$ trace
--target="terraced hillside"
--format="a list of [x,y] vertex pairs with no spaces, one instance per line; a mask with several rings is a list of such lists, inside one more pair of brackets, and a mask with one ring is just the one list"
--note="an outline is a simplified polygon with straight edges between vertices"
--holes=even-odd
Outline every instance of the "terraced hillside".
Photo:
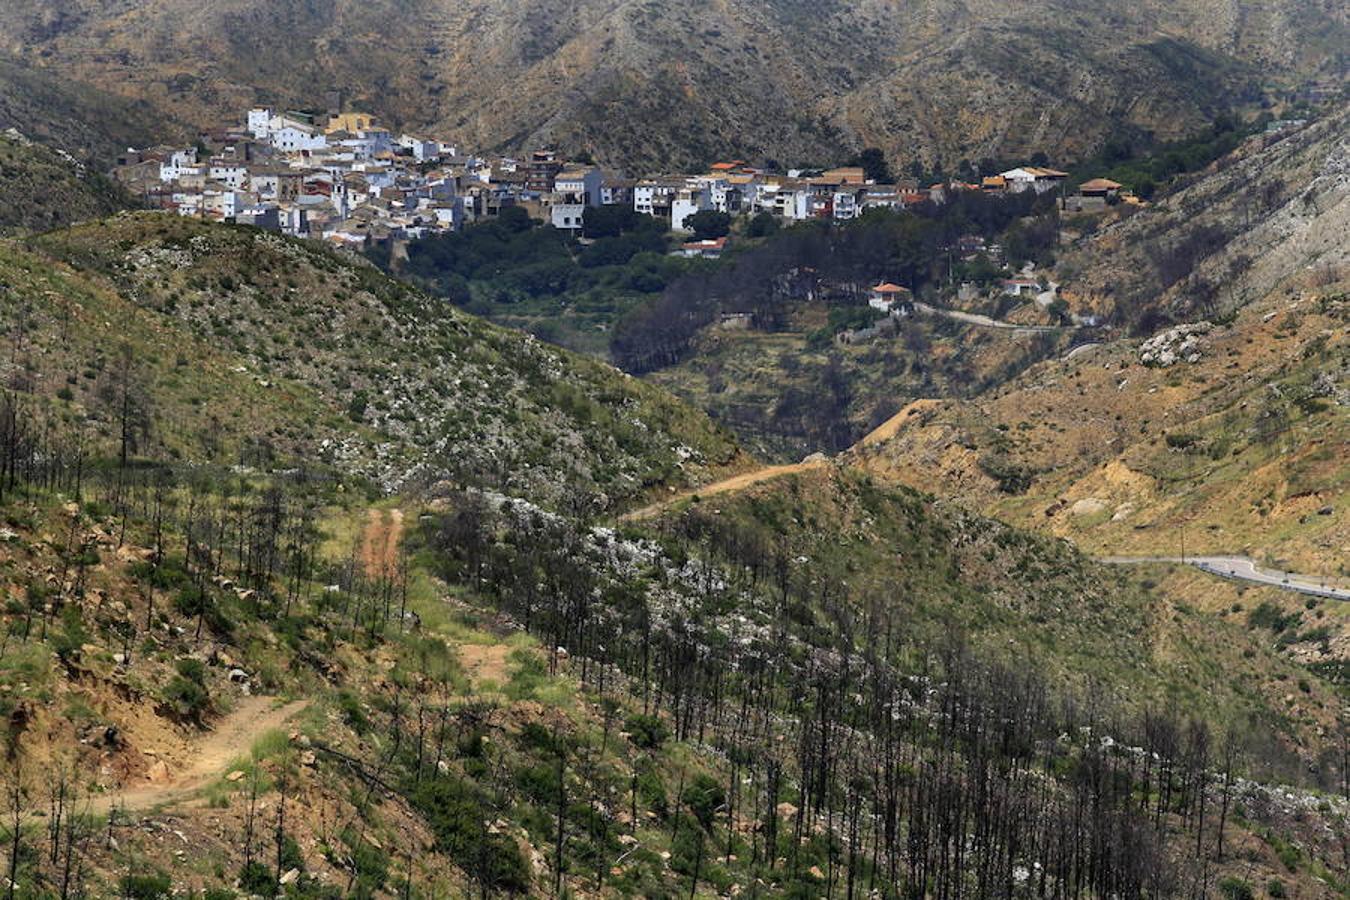
[[1350,220],[1350,108],[1345,106],[1305,126],[1252,138],[1202,172],[1189,177],[1153,206],[1100,228],[1088,238],[1066,248],[1060,261],[1061,280],[1075,303],[1146,333],[1167,322],[1184,322],[1231,313],[1249,303],[1263,300],[1292,279],[1291,296],[1302,286],[1298,281],[1311,274],[1314,287],[1334,284],[1350,266],[1350,243],[1345,239]]
[[1055,267],[1072,302],[1106,315],[1118,333],[1141,332],[1040,364],[1005,385],[967,402],[927,400],[907,408],[863,442],[854,455],[867,468],[933,487],[1023,524],[1052,529],[1097,552],[1176,555],[1185,528],[1188,551],[1271,555],[1320,572],[1344,559],[1350,539],[1339,511],[1347,485],[1344,461],[1350,432],[1346,289],[1350,284],[1350,178],[1349,112],[1344,111],[1289,134],[1251,140],[1157,204],[1109,220],[1063,251]]

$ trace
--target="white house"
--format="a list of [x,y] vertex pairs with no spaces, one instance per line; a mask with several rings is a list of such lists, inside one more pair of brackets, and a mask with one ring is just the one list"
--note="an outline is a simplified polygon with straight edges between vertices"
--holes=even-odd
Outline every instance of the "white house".
[[[437,158],[442,155],[442,145],[436,141],[424,140],[411,135],[404,134],[399,137],[398,142],[399,147],[409,152],[417,162],[422,162]],[[449,151],[453,156],[453,147]]]
[[271,143],[281,152],[296,152],[321,150],[327,147],[327,137],[321,131],[305,124],[282,118],[278,121],[285,123],[271,132]]
[[690,185],[682,188],[676,193],[671,205],[671,230],[683,232],[692,231],[685,223],[689,217],[699,212],[714,210],[711,188],[700,185]]
[[577,230],[582,228],[585,208],[600,206],[602,198],[602,172],[597,168],[592,167],[585,169],[570,169],[559,172],[554,179],[554,189],[549,196],[550,218],[553,226],[560,229]]
[[872,288],[868,303],[871,308],[897,315],[903,315],[909,312],[912,305],[912,295],[908,289],[890,282],[884,282]]
[[718,175],[703,175],[691,180],[690,185],[696,185],[706,191],[710,208],[720,212],[730,212],[728,201],[730,185],[726,177]]
[[850,220],[858,217],[861,213],[861,207],[859,206],[857,193],[850,190],[838,190],[833,193],[831,201],[833,216],[836,220]]
[[659,218],[663,218],[670,214],[675,195],[681,188],[681,182],[662,179],[639,180],[633,189],[633,204],[637,212]]
[[258,107],[249,110],[247,117],[247,130],[257,139],[261,141],[268,141],[272,132],[271,124],[275,116],[274,110],[268,108]]
[[371,155],[392,152],[395,146],[392,134],[386,129],[378,127],[372,127],[358,131],[357,136],[371,148]]
[[1005,279],[1002,283],[1003,293],[1013,296],[1034,296],[1040,292],[1040,284],[1034,279],[1019,277]]
[[162,163],[160,169],[160,181],[167,183],[183,180],[194,176],[204,178],[207,174],[207,167],[195,164],[182,164]]
[[209,179],[225,185],[233,190],[239,190],[246,186],[249,174],[247,166],[243,163],[232,160],[220,159],[212,159],[206,174]]
[[171,196],[171,202],[180,216],[189,217],[197,217],[201,215],[203,197],[200,191],[176,191]]
[[234,219],[247,207],[257,202],[256,196],[251,197],[233,189],[224,189],[208,188],[202,195],[202,206],[201,213],[204,217],[220,219]]
[[308,235],[309,230],[308,217],[308,211],[298,205],[283,209],[281,219],[281,229],[287,235],[300,237]]
[[1010,191],[1017,192],[1032,190],[1039,194],[1057,189],[1067,177],[1067,173],[1042,167],[1027,166],[1016,168],[1000,173]]
[[688,258],[697,258],[716,259],[721,257],[728,239],[724,236],[716,239],[708,239],[683,243],[678,251],[674,251],[674,254]]
[[612,175],[605,175],[602,180],[601,191],[601,205],[631,205],[634,201],[634,188],[636,184],[635,180],[627,179]]
[[601,206],[603,177],[600,168],[592,168],[567,170],[559,173],[555,179],[554,192],[558,194],[569,194],[577,197],[587,206]]

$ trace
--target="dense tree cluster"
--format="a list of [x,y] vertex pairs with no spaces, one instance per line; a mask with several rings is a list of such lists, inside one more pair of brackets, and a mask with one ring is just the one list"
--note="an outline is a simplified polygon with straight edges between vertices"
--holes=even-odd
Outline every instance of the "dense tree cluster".
[[823,222],[803,224],[784,230],[760,246],[744,252],[714,272],[695,271],[675,281],[658,296],[632,310],[617,324],[609,349],[619,367],[639,374],[676,364],[687,354],[697,333],[724,313],[749,313],[758,329],[775,330],[787,326],[791,303],[812,300],[864,305],[869,288],[880,280],[893,280],[917,292],[949,276],[957,262],[955,244],[960,236],[974,234],[992,239],[1008,231],[1011,259],[1049,262],[1057,239],[1058,218],[1053,197],[1022,194],[994,197],[974,192],[960,192],[942,206],[927,204],[912,212],[873,211],[840,227]]

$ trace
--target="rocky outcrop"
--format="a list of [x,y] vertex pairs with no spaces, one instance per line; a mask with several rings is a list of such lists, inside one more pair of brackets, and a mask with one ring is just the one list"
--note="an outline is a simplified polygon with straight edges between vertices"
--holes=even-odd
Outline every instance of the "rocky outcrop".
[[1212,331],[1214,326],[1208,321],[1174,327],[1160,333],[1144,342],[1140,348],[1140,362],[1145,365],[1165,368],[1181,362],[1194,364],[1201,359],[1202,337]]

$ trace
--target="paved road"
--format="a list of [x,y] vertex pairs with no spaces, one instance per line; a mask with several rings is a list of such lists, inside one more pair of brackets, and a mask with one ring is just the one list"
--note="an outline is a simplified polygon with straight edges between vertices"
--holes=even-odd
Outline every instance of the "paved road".
[[1166,562],[1192,565],[1202,570],[1222,577],[1266,585],[1309,595],[1346,601],[1350,601],[1350,589],[1338,587],[1321,578],[1259,567],[1251,558],[1239,556],[1142,557],[1126,556],[1101,557],[1098,561],[1113,564],[1129,564]]
[[1102,342],[1087,342],[1076,346],[1069,350],[1063,357],[1065,359],[1071,359],[1082,353],[1094,348],[1102,346]]
[[943,307],[938,307],[915,300],[914,306],[917,311],[930,315],[936,315],[978,326],[1011,331],[1034,333],[1056,333],[1074,329],[1080,326],[1072,325],[1064,326],[1026,325],[997,320],[987,316]]

